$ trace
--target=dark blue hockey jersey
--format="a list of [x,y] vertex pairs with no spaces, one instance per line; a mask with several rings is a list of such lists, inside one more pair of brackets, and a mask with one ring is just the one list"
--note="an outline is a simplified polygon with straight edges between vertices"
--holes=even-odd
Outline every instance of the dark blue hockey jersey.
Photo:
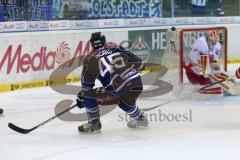
[[81,76],[81,81],[83,89],[89,89],[93,88],[95,84],[95,80],[97,79],[100,81],[104,88],[108,90],[113,90],[117,92],[129,81],[139,76],[140,76],[139,71],[143,69],[144,67],[142,60],[131,52],[126,50],[122,48],[107,44],[103,47],[86,56],[83,61],[83,68]]

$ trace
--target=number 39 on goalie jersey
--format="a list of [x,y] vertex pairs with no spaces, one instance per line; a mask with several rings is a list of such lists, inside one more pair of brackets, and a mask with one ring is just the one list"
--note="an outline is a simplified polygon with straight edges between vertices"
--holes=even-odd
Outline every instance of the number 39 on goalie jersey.
[[92,88],[95,84],[95,80],[98,79],[102,84],[104,88],[112,90],[113,89],[117,92],[123,87],[125,83],[132,79],[137,77],[141,75],[137,72],[142,69],[143,69],[143,64],[141,59],[132,53],[128,51],[121,48],[115,47],[113,47],[107,44],[103,47],[95,51],[86,57],[83,62],[83,69],[81,77],[81,81],[82,85],[83,88],[88,89]]

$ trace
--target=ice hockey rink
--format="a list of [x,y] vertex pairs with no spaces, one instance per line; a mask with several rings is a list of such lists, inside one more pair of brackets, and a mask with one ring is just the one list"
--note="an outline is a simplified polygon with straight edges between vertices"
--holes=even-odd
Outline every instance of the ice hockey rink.
[[[54,115],[54,108],[57,103],[63,99],[75,100],[75,95],[64,95],[57,93],[49,88],[39,88],[37,89],[24,90],[0,94],[0,98],[1,106],[4,110],[4,114],[0,118],[0,147],[1,151],[0,160],[15,160],[19,159],[24,160],[103,160],[112,159],[116,160],[131,159],[141,160],[146,159],[150,159],[175,160],[179,159],[190,160],[223,160],[228,159],[235,160],[239,160],[240,137],[240,100],[239,96],[217,97],[212,99],[200,100],[188,98],[179,100],[174,98],[171,94],[157,97],[140,99],[138,102],[140,108],[149,108],[161,104],[159,108],[146,112],[147,116],[155,113],[156,117],[149,118],[150,124],[148,128],[142,129],[131,129],[127,128],[125,119],[123,120],[123,112],[118,108],[101,117],[103,127],[101,133],[93,134],[82,134],[78,133],[77,127],[84,122],[68,122],[56,119],[26,135],[18,133],[8,128],[7,124],[11,122],[23,128],[30,128]],[[159,113],[169,115],[185,115],[185,118],[178,121],[159,120]],[[84,112],[76,108],[71,111],[74,113]],[[237,67],[234,64],[232,71]]]

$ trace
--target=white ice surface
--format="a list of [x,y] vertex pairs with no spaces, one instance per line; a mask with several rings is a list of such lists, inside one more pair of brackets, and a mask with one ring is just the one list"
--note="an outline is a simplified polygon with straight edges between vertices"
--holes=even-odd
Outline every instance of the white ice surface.
[[[54,106],[62,99],[69,99],[74,100],[76,96],[68,95],[63,95],[55,92],[48,88],[41,88],[0,94],[0,105],[4,110],[4,115],[0,117],[0,160],[111,160],[126,160],[130,159],[139,160],[151,159],[164,160],[240,160],[240,97],[236,96],[230,97],[221,97],[210,100],[193,100],[189,99],[175,100],[170,95],[145,99],[141,99],[137,102],[141,108],[148,108],[172,99],[171,102],[152,111],[149,112],[157,115],[159,108],[162,113],[171,114],[182,114],[192,112],[192,121],[182,122],[154,121],[150,121],[149,128],[135,130],[127,128],[126,123],[121,121],[119,115],[124,113],[118,108],[100,118],[103,126],[101,134],[78,134],[77,127],[84,122],[67,122],[57,119],[45,125],[26,135],[18,134],[7,127],[8,121],[24,128],[30,128],[54,115]],[[76,107],[73,112],[80,112]]]

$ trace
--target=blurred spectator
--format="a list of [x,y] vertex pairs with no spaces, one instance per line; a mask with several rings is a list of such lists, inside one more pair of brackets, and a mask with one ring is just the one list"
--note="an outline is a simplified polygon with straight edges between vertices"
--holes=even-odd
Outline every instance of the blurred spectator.
[[224,16],[224,12],[222,2],[222,0],[220,0],[217,8],[215,14],[217,16]]
[[[140,18],[149,16],[148,12],[157,17],[172,17],[174,11],[174,17],[181,17],[204,16],[204,17],[211,16],[239,16],[240,12],[240,0],[123,0],[81,0],[0,0],[0,21],[16,21],[27,20],[31,21],[42,20],[71,20],[88,19],[111,18],[117,18],[119,17],[124,18],[123,13],[128,15],[126,16],[132,18],[136,17]],[[148,6],[152,4],[152,2],[161,2],[161,8],[156,9],[152,7],[148,11],[144,5]],[[140,6],[141,13],[138,8],[134,12],[134,3],[139,3],[135,4],[135,8]]]
[[215,16],[224,16],[225,14],[224,10],[223,9],[223,4],[222,0],[213,0],[209,1],[207,5],[210,11],[210,13],[209,11],[210,15]]
[[71,19],[72,18],[72,14],[70,10],[69,11],[69,7],[66,3],[63,8],[63,19],[68,20],[66,19]]
[[13,0],[2,0],[1,3],[3,7],[3,21],[18,21],[25,20],[25,7],[26,9],[25,5],[25,1],[23,0],[17,0],[19,1]]
[[192,9],[192,13],[197,14],[202,14],[206,12],[206,0],[191,0]]

